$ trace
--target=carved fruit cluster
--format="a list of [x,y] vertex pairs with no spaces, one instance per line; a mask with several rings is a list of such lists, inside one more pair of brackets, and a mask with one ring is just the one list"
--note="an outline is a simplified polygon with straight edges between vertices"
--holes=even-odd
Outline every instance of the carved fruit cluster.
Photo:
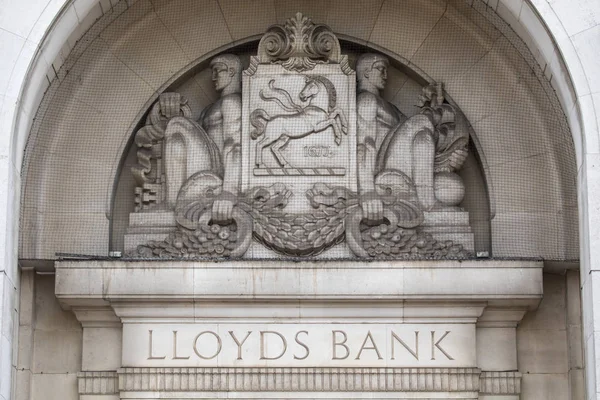
[[361,232],[362,245],[370,256],[379,258],[384,257],[389,257],[409,259],[421,259],[425,258],[436,259],[441,259],[466,258],[468,254],[461,245],[449,240],[443,242],[435,240],[430,234],[426,233],[418,232],[414,229],[403,229],[392,225],[383,224],[371,227],[365,226]]
[[163,241],[150,241],[145,245],[138,247],[138,252],[140,256],[148,258],[158,257],[163,258],[175,258],[228,257],[237,245],[237,229],[236,224],[232,224],[225,226],[215,224],[211,225],[201,225],[196,231],[182,230],[172,233]]
[[355,204],[356,200],[348,201],[342,193],[321,184],[316,184],[314,188],[306,193],[315,210],[309,213],[297,214],[283,212],[291,193],[282,185],[266,188],[258,188],[247,195],[245,200],[238,203],[238,207],[247,213],[252,217],[254,235],[267,247],[281,254],[299,256],[309,256],[316,255],[341,241],[345,231],[345,219],[347,215],[349,203]]
[[254,228],[256,234],[270,247],[276,250],[289,252],[291,250],[299,255],[315,255],[337,242],[344,232],[344,222],[343,217],[344,213],[334,209],[325,208],[321,210],[317,210],[309,214],[296,215],[290,214],[283,215],[280,220],[273,216],[254,216],[255,220]]

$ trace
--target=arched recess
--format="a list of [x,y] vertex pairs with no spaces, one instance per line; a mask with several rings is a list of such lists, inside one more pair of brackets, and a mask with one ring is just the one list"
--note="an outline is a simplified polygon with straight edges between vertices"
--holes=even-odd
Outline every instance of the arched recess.
[[[20,254],[21,259],[54,259],[56,252],[105,256],[108,252],[112,195],[122,155],[142,114],[175,75],[197,62],[265,31],[270,24],[281,22],[300,9],[317,21],[329,24],[341,36],[390,54],[412,68],[420,70],[433,80],[445,82],[446,91],[467,116],[477,133],[481,151],[487,160],[486,174],[494,188],[495,215],[492,221],[492,253],[501,257],[538,257],[561,260],[578,258],[575,181],[575,154],[565,118],[550,86],[523,51],[498,20],[494,22],[462,0],[393,2],[374,1],[371,6],[331,2],[326,6],[294,2],[259,2],[261,6],[184,0],[160,1],[139,0],[119,14],[106,16],[93,26],[76,47],[42,101],[28,144],[23,187]],[[198,90],[205,93],[210,90],[199,83]]]
[[[480,142],[475,131],[470,127],[470,148],[469,155],[460,173],[466,186],[466,195],[461,207],[469,212],[471,225],[474,232],[476,252],[491,252],[490,233],[496,200],[490,201],[489,193],[492,189],[487,162]],[[390,61],[387,84],[382,96],[388,101],[393,104],[407,117],[411,117],[421,110],[416,104],[425,86],[436,82],[414,64],[408,68],[409,62],[394,53],[382,48],[372,49],[356,38],[345,35],[341,41],[342,53],[348,56],[350,65],[354,67],[357,57],[361,54],[371,52],[380,52],[386,55]],[[150,110],[158,100],[153,97],[148,108],[142,111],[143,115],[133,129],[117,170],[115,186],[110,198],[110,241],[109,250],[127,254],[131,251],[124,243],[124,238],[128,232],[130,215],[136,207],[135,182],[131,169],[139,167],[137,153],[139,149],[133,139],[137,131],[145,125]],[[191,111],[192,119],[197,120],[205,107],[218,100],[219,96],[213,87],[209,62],[212,57],[212,53],[189,64],[160,88],[157,93],[174,92],[183,95]],[[222,52],[240,55],[244,69],[248,67],[250,57],[257,53],[259,35],[255,41],[253,36],[234,46],[228,45],[224,46]],[[446,100],[459,110],[459,106],[446,95]]]

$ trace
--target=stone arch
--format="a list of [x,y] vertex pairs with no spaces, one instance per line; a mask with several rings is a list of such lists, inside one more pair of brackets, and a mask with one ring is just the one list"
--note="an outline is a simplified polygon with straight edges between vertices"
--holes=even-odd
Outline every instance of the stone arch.
[[[20,174],[24,147],[40,101],[47,87],[46,80],[55,78],[54,70],[58,70],[74,44],[99,16],[98,7],[102,4],[111,6],[109,1],[70,1],[61,10],[58,4],[44,9],[29,8],[28,13],[42,15],[34,29],[37,33],[31,37],[31,45],[17,57],[8,60],[12,73],[8,84],[15,100],[12,105],[5,101],[3,108],[3,120],[6,132],[10,133],[10,146],[6,145],[8,157],[1,161],[9,191],[13,195],[6,206],[8,223],[6,230],[0,237],[6,244],[6,248],[1,247],[8,275],[16,283],[17,255],[15,250],[17,242]],[[547,77],[552,76],[551,85],[556,90],[575,142],[578,169],[582,171],[580,175],[580,187],[585,205],[580,212],[581,229],[584,253],[581,258],[584,266],[588,268],[595,256],[585,249],[589,245],[588,198],[595,195],[592,188],[588,189],[588,181],[584,162],[587,153],[598,153],[596,114],[590,93],[590,85],[580,58],[580,50],[574,48],[569,36],[571,32],[566,29],[565,18],[559,17],[546,2],[510,2],[501,0],[496,4],[490,0],[489,10],[497,11],[527,44],[540,64],[548,67]],[[123,1],[116,4],[115,9],[123,11],[128,7]],[[484,8],[489,7],[475,0],[474,4]],[[42,33],[48,31],[43,41]],[[315,14],[316,20],[322,16]],[[39,50],[34,49],[39,42]],[[2,351],[2,355],[11,353]]]
[[[237,14],[183,1],[155,3],[142,0],[123,10],[104,17],[83,37],[51,86],[43,101],[30,137],[23,200],[21,258],[52,259],[57,252],[97,255],[107,255],[112,196],[121,158],[141,115],[168,84],[199,62],[236,44],[251,40],[289,11],[283,5],[271,16],[266,8],[262,21],[255,21],[243,30],[235,30]],[[495,189],[492,252],[495,256],[543,257],[549,259],[576,259],[576,226],[571,223],[576,212],[573,169],[565,167],[574,162],[566,125],[560,116],[560,107],[528,58],[512,42],[508,31],[504,33],[482,14],[460,1],[446,2],[431,0],[402,7],[383,2],[381,11],[366,19],[363,10],[351,7],[340,21],[335,13],[328,13],[322,21],[351,40],[387,53],[429,79],[445,82],[447,91],[473,124],[489,169],[486,173]],[[199,90],[205,94],[197,100],[205,105],[211,102],[210,89],[199,82]],[[63,236],[45,240],[48,232],[63,231]],[[306,6],[317,20],[322,11]],[[211,37],[199,41],[196,37]],[[398,97],[406,92],[398,90]]]

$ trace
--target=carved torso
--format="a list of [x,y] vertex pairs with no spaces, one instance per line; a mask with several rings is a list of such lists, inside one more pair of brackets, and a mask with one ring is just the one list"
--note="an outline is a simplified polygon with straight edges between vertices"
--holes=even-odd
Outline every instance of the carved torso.
[[398,108],[381,97],[369,92],[363,91],[358,96],[357,103],[357,107],[359,111],[359,124],[364,123],[368,123],[375,124],[375,134],[373,138],[376,144],[378,150],[386,136],[389,132],[407,119]]
[[205,108],[200,115],[199,122],[220,150],[223,151],[225,136],[223,112],[223,102],[233,101],[241,103],[241,95],[236,93],[233,94],[225,95],[212,104]]

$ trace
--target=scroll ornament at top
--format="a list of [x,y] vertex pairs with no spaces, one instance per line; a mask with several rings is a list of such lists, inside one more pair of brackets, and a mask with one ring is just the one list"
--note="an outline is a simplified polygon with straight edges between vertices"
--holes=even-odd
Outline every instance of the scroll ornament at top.
[[327,25],[313,23],[311,19],[298,12],[293,18],[287,20],[285,24],[271,26],[260,41],[258,48],[258,58],[260,63],[279,63],[287,70],[301,72],[313,69],[317,64],[330,62],[337,63],[342,63],[341,48],[338,39]]

